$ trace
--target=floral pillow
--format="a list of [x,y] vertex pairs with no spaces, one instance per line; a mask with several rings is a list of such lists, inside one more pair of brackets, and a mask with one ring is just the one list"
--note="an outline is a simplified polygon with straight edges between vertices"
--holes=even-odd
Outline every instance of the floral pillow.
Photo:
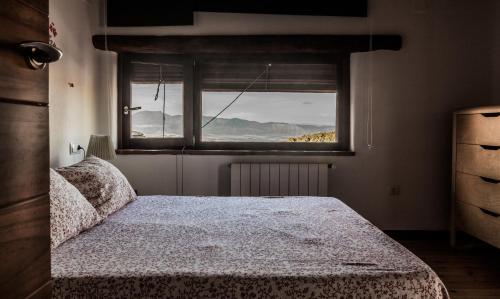
[[94,226],[100,222],[101,218],[94,208],[77,189],[54,170],[50,168],[50,226],[51,246],[52,250],[65,241]]
[[135,192],[123,174],[114,166],[110,163],[94,156],[91,156],[76,164],[66,167],[56,169],[56,171],[77,188],[94,207],[102,218],[106,217],[111,214],[120,209],[128,203],[136,199]]

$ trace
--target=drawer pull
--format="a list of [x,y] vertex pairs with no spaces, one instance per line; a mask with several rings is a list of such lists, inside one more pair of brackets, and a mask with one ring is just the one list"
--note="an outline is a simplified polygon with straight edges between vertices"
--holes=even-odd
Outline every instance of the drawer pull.
[[500,146],[496,146],[484,145],[480,145],[480,147],[486,150],[496,150],[500,149]]
[[483,213],[496,218],[500,216],[500,215],[494,212],[481,208],[480,209]]
[[500,116],[500,112],[494,112],[490,113],[481,113],[481,115],[483,115],[485,117],[496,117]]
[[480,176],[480,178],[484,181],[488,183],[494,184],[498,184],[500,181],[500,180],[493,179],[485,177]]

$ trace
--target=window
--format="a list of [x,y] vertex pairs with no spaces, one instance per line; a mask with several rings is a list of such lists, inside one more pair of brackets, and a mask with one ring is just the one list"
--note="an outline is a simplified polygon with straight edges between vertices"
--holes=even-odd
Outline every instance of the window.
[[121,134],[120,147],[131,149],[176,149],[181,148],[215,150],[297,150],[304,151],[349,150],[349,123],[348,72],[345,57],[269,55],[252,57],[248,56],[214,55],[209,56],[129,55],[120,56],[121,108]]
[[[142,108],[137,111],[133,110],[130,115],[131,129],[131,134],[130,138],[183,138],[183,82],[167,82],[161,83],[131,82],[131,106]],[[152,100],[154,94],[154,100]]]
[[188,144],[192,137],[192,111],[190,103],[192,103],[192,64],[191,59],[181,56],[140,55],[124,56],[120,65],[121,79],[122,83],[121,94],[122,103],[119,108],[122,121],[120,142],[122,148],[140,148],[149,149],[172,148],[181,148]]

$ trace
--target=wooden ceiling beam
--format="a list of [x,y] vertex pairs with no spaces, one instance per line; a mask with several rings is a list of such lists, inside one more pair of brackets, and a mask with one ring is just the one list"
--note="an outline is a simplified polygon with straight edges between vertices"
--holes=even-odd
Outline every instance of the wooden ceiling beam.
[[148,26],[158,26],[193,25],[193,14],[195,11],[204,12],[214,12],[237,13],[293,15],[331,16],[352,17],[366,17],[368,13],[368,7],[367,0],[336,0],[332,1],[316,0],[299,1],[279,0],[195,0],[169,1],[147,0],[136,1],[128,0],[107,0],[107,25],[113,27]]
[[[398,35],[280,35],[227,36],[142,36],[120,35],[109,35],[107,39],[107,50],[122,53],[182,54],[269,54],[273,53],[300,54],[321,54],[362,52],[380,50],[400,50],[402,46],[402,37]],[[93,43],[95,48],[105,50],[105,35],[93,35]]]
[[215,12],[244,13],[267,14],[296,15],[329,16],[360,17],[367,17],[368,11],[368,5],[367,0],[342,0],[328,1],[326,5],[324,0],[293,1],[285,0],[275,0],[271,1],[267,0],[209,0],[194,0],[194,11]]

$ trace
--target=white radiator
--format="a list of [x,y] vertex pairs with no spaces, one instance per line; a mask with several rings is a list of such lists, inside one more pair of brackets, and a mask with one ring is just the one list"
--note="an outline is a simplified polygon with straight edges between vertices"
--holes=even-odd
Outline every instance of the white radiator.
[[298,163],[233,163],[231,166],[231,196],[327,196],[328,190],[328,164]]

